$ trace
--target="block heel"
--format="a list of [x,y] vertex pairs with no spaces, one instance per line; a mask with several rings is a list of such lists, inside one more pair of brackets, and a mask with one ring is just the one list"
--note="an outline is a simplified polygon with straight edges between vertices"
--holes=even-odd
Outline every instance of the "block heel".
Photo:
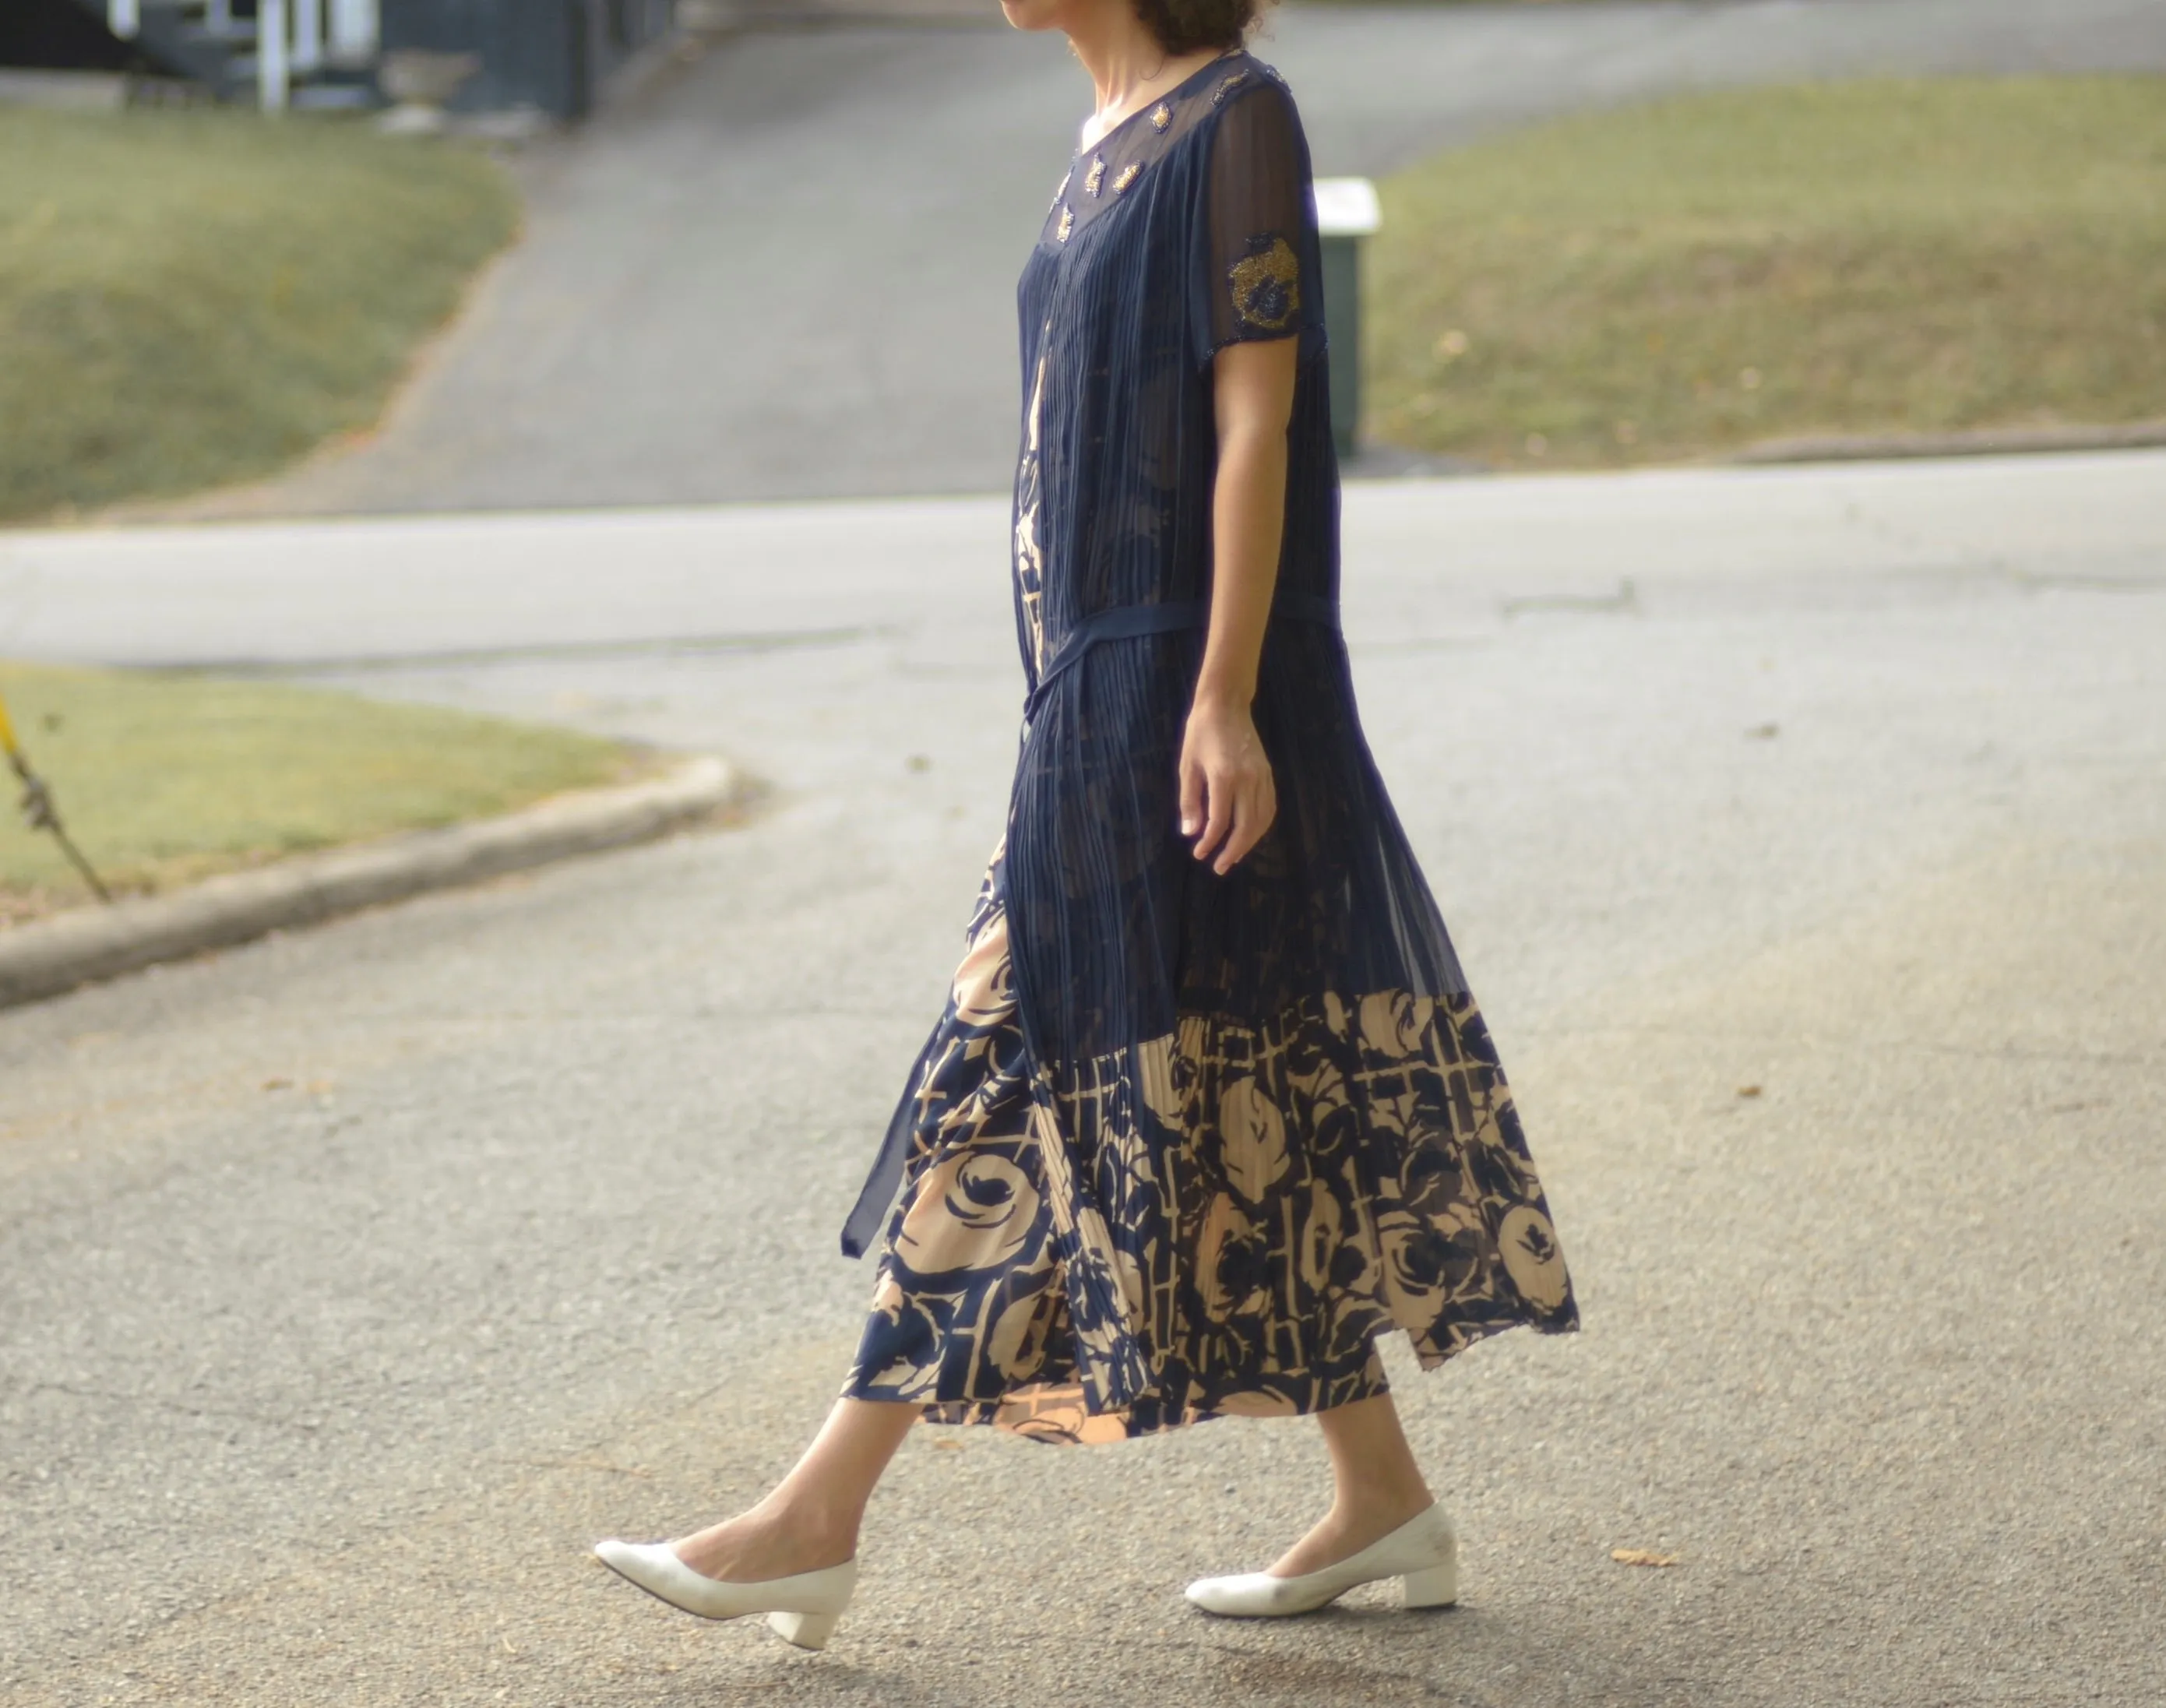
[[1455,1605],[1457,1600],[1456,1562],[1449,1560],[1432,1567],[1404,1574],[1402,1579],[1405,1607],[1408,1609],[1445,1608]]
[[778,1611],[769,1614],[767,1622],[771,1629],[786,1642],[804,1649],[816,1651],[824,1648],[839,1621],[839,1613],[813,1614]]

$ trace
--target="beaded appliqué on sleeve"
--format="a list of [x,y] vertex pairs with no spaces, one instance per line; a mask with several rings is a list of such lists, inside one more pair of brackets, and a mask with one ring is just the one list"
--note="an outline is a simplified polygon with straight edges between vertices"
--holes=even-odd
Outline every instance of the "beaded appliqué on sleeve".
[[1074,214],[1071,206],[1063,204],[1055,234],[1058,241],[1064,244],[1069,240],[1074,224]]
[[1247,253],[1231,265],[1228,275],[1235,320],[1241,325],[1267,332],[1283,331],[1301,306],[1299,263],[1294,251],[1283,236],[1266,234],[1248,239]]
[[1140,162],[1130,162],[1121,169],[1113,180],[1112,188],[1116,193],[1123,192],[1133,185],[1144,170]]
[[1149,122],[1154,131],[1163,134],[1170,124],[1173,114],[1170,106],[1162,100],[1149,114]]
[[1095,198],[1100,194],[1106,168],[1105,159],[1101,156],[1094,158],[1086,175],[1083,187],[1086,193]]
[[1214,88],[1211,99],[1213,107],[1219,105],[1228,94],[1247,81],[1249,74],[1244,71],[1233,74],[1223,80]]

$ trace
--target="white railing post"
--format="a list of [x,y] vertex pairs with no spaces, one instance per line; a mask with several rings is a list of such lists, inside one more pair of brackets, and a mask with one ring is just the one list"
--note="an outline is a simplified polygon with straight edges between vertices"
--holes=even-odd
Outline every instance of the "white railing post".
[[330,0],[330,45],[333,57],[349,62],[373,59],[378,47],[379,24],[378,0]]
[[260,108],[266,113],[283,112],[288,105],[289,85],[286,9],[286,0],[258,0],[256,56]]
[[291,0],[293,9],[293,34],[291,64],[295,73],[310,74],[322,68],[323,55],[322,0]]
[[132,40],[140,29],[140,0],[108,0],[108,29],[114,35],[123,40]]

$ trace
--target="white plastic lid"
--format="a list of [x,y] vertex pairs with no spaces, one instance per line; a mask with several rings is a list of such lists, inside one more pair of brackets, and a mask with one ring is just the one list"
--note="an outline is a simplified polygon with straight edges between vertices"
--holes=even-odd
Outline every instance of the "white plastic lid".
[[1373,182],[1362,177],[1315,179],[1313,188],[1319,234],[1327,236],[1358,236],[1373,234],[1381,226],[1381,209]]

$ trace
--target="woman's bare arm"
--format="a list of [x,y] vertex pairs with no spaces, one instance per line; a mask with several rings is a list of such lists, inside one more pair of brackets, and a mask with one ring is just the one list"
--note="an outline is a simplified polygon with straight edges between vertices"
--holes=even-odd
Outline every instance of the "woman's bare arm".
[[1194,838],[1194,854],[1223,875],[1245,856],[1268,829],[1277,810],[1272,773],[1250,717],[1262,646],[1272,600],[1283,532],[1290,421],[1295,383],[1298,340],[1234,343],[1219,352],[1212,364],[1218,454],[1212,500],[1213,562],[1210,620],[1202,664],[1184,736],[1180,767],[1181,833]]

